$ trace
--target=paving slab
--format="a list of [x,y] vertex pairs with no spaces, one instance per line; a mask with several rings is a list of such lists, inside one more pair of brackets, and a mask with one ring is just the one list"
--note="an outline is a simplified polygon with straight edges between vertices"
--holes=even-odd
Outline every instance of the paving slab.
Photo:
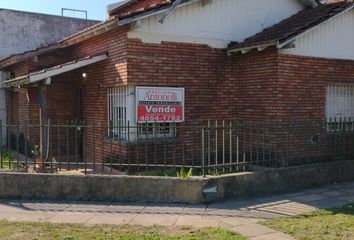
[[89,219],[86,223],[87,224],[99,225],[101,224],[116,225],[129,224],[136,216],[136,214],[108,214],[103,213],[95,215]]
[[58,213],[54,215],[45,220],[52,223],[75,223],[82,224],[88,222],[94,215],[95,214],[81,213]]
[[40,213],[36,212],[33,212],[29,213],[22,213],[12,214],[7,217],[6,220],[11,221],[28,221],[43,222],[48,220],[49,218],[54,216],[54,214]]
[[250,238],[252,240],[294,240],[294,238],[293,237],[283,233],[278,232],[276,233],[272,233],[259,236]]
[[105,208],[104,209],[104,210],[100,212],[113,213],[133,213],[137,214],[142,212],[143,210],[147,205],[148,204],[138,203],[121,203],[115,202]]
[[172,226],[177,222],[177,218],[179,218],[175,215],[165,215],[157,214],[153,215],[149,214],[141,214],[137,215],[128,223],[133,225],[152,226],[156,225],[165,226]]
[[226,224],[232,227],[244,225],[255,223],[259,222],[261,220],[257,218],[252,218],[234,217],[223,217],[225,218],[221,218],[217,219],[222,223],[220,224]]
[[148,204],[142,211],[142,213],[150,213],[154,214],[158,213],[167,214],[175,214],[177,215],[183,213],[185,208],[186,204]]
[[20,207],[15,205],[10,202],[11,203],[0,203],[0,213],[2,214],[11,213],[9,214],[21,213],[24,209]]
[[71,202],[70,206],[66,208],[65,209],[66,212],[98,212],[102,211],[106,208],[111,205],[111,202],[107,203],[101,202],[97,203],[91,202]]
[[43,221],[57,223],[112,224],[116,225],[125,224],[135,224],[148,226],[155,225],[169,226],[180,225],[188,225],[196,227],[224,227],[241,233],[253,239],[292,239],[291,237],[268,228],[258,223],[260,220],[275,218],[282,216],[291,216],[313,211],[319,208],[330,208],[343,205],[354,201],[354,183],[344,183],[289,193],[266,196],[237,199],[225,201],[208,205],[163,204],[129,203],[109,202],[103,203],[81,202],[28,201],[0,200],[0,219],[15,221]]
[[263,225],[255,223],[252,224],[250,224],[239,226],[237,226],[230,229],[233,230],[247,237],[253,238],[251,237],[257,237],[269,234],[274,234],[278,232]]
[[199,228],[210,227],[220,227],[221,223],[221,222],[219,219],[211,217],[199,216],[193,216],[188,215],[184,216],[181,216],[177,218],[177,220],[174,225],[181,226],[191,226]]
[[316,194],[303,194],[305,195],[296,196],[291,198],[291,200],[297,201],[300,202],[305,203],[321,200],[327,198],[322,195]]

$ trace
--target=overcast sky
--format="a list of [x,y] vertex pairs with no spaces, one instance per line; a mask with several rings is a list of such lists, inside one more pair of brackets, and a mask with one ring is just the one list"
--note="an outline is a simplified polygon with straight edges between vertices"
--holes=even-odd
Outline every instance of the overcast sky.
[[[104,20],[106,17],[106,5],[121,1],[119,0],[0,0],[0,8],[12,9],[17,10],[35,12],[57,15],[61,15],[61,8],[68,8],[84,10],[88,10],[88,18],[98,20]],[[85,15],[81,13],[77,13],[66,11],[64,16],[77,17],[85,17]]]

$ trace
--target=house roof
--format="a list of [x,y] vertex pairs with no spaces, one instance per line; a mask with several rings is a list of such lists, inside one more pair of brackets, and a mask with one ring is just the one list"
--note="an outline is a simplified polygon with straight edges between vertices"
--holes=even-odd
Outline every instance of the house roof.
[[[88,28],[78,32],[56,43],[50,44],[39,49],[32,50],[24,53],[16,54],[10,56],[2,59],[0,59],[0,69],[16,63],[22,61],[21,54],[27,54],[28,58],[42,54],[43,51],[53,51],[57,50],[51,47],[58,44],[58,47],[65,47],[82,41],[110,30],[120,25],[123,25],[140,18],[159,13],[167,10],[171,8],[175,2],[180,1],[180,0],[126,0],[112,6],[108,10],[112,18],[94,25]],[[306,6],[310,6],[315,7],[318,3],[314,0],[297,0]],[[186,4],[200,0],[182,0],[179,4]],[[244,46],[257,44],[256,41],[251,39],[250,42],[244,42]],[[242,44],[236,44],[231,47],[231,51],[239,46],[242,47]],[[266,42],[264,37],[259,37],[258,42]],[[341,0],[328,0],[332,2],[343,1]],[[270,41],[273,39],[267,39]]]
[[122,18],[127,17],[141,13],[151,10],[157,9],[165,6],[170,5],[176,0],[130,0],[126,1],[114,8],[109,11],[109,14],[112,15]]
[[[168,6],[172,6],[173,3],[177,1],[178,0],[125,0],[123,1],[118,3],[110,6],[108,9],[108,12],[111,16],[115,16],[121,19],[122,18],[132,17],[132,16],[136,15]],[[298,0],[300,3],[307,7],[315,7],[319,5],[318,0]],[[190,0],[183,0],[181,4],[185,3],[190,2]],[[341,0],[329,0],[330,2],[339,1]]]
[[[17,53],[0,59],[0,68],[2,68],[17,62],[26,60],[40,54],[44,54],[49,52],[54,51],[60,48],[60,44],[56,43],[51,43],[53,44],[48,44],[31,50],[25,51],[21,53]],[[5,63],[6,61],[6,65]]]
[[289,43],[295,38],[301,35],[338,15],[354,8],[354,4],[353,1],[343,1],[326,5],[322,5],[315,8],[303,10],[287,19],[284,20],[277,24],[265,29],[261,32],[251,37],[240,43],[231,44],[227,52],[241,52],[245,53],[253,49],[257,48],[261,50],[271,46],[276,46],[280,49]]
[[55,66],[50,68],[46,68],[39,71],[34,72],[11,79],[4,82],[4,86],[8,88],[9,87],[16,87],[19,85],[23,85],[35,83],[48,78],[62,74],[66,72],[72,71],[76,69],[96,63],[104,60],[108,58],[107,52],[99,55],[91,56],[69,62]]

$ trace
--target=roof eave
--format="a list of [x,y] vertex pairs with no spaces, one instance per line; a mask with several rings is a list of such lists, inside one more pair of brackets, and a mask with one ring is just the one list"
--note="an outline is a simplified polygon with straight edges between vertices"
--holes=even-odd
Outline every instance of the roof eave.
[[56,67],[43,70],[38,72],[32,73],[12,79],[5,81],[3,84],[5,88],[19,87],[23,85],[33,84],[52,77],[81,68],[82,67],[106,60],[108,58],[108,54],[107,53],[99,55],[89,57],[87,58],[78,60],[72,63],[59,65],[60,67],[56,68]]
[[281,49],[292,43],[297,39],[304,35],[308,34],[307,33],[316,29],[327,23],[333,19],[346,13],[354,8],[354,3],[351,4],[351,5],[344,10],[339,13],[334,15],[321,23],[309,28],[304,31],[299,33],[284,40],[279,40],[279,41],[276,48]]
[[256,49],[257,50],[260,52],[265,50],[266,49],[270,47],[276,46],[277,44],[277,42],[275,41],[271,41],[273,42],[270,42],[262,44],[258,44],[244,47],[240,47],[230,48],[227,50],[227,54],[230,55],[233,53],[239,53],[246,54],[251,51]]
[[[139,14],[135,14],[131,16],[123,17],[119,18],[118,21],[118,25],[122,26],[142,19],[147,18],[151,16],[163,13],[167,11],[171,8],[172,4],[168,4],[170,5],[163,6],[157,9],[153,9]],[[201,0],[185,0],[177,6],[175,7],[178,8],[179,8],[192,3],[200,1]]]

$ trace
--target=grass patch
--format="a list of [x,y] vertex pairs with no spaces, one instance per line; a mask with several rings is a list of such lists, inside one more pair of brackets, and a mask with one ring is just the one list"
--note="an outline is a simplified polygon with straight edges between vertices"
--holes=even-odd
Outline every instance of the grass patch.
[[[144,172],[144,167],[140,167],[143,171],[140,171],[134,170],[128,173],[128,175],[148,176],[171,177],[186,178],[203,176],[203,172],[202,169],[198,168],[186,168],[176,167],[174,170],[173,168],[165,169],[161,167],[156,168],[152,170],[147,171],[145,170]],[[220,176],[226,174],[238,173],[247,171],[251,171],[249,166],[234,166],[232,167],[209,168],[205,170],[206,175],[213,176]]]
[[79,224],[60,224],[44,223],[22,222],[16,222],[0,221],[0,239],[42,240],[95,240],[93,239],[106,240],[116,239],[123,240],[180,240],[202,240],[206,239],[221,240],[244,240],[245,238],[238,234],[224,229],[211,228],[195,229],[187,226],[177,227],[166,227],[156,226],[152,227],[132,226],[128,225],[114,226],[108,225],[90,226]]
[[318,239],[335,240],[349,240],[354,239],[354,204],[350,204],[340,208],[316,211],[311,213],[301,215],[294,217],[286,217],[265,221],[264,224],[269,227],[293,236],[297,239],[302,240],[314,240]]
[[0,151],[0,170],[12,170],[17,169],[21,167],[22,166],[18,165],[17,160],[16,162],[9,151],[3,149],[3,150]]

